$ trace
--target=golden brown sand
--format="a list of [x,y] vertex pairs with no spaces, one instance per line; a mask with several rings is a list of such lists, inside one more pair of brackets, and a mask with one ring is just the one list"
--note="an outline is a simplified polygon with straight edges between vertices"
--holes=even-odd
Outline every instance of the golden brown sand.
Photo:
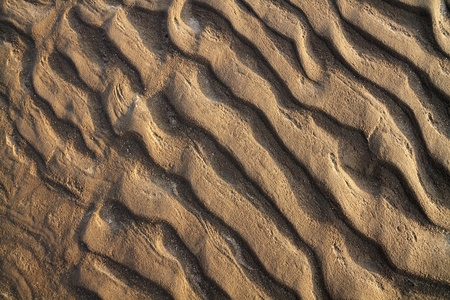
[[450,0],[120,0],[0,0],[0,298],[14,299],[450,299]]

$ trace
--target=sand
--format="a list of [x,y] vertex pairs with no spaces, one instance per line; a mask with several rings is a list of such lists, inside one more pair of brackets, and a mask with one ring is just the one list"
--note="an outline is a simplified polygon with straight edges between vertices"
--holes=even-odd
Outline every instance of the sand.
[[215,0],[1,0],[0,8],[0,298],[10,299],[450,299],[450,1],[437,0]]

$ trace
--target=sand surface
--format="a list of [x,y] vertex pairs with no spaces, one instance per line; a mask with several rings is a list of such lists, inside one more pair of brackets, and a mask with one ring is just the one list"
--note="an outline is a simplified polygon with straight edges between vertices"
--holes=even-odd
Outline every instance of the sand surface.
[[439,0],[0,0],[0,299],[450,299],[450,0]]

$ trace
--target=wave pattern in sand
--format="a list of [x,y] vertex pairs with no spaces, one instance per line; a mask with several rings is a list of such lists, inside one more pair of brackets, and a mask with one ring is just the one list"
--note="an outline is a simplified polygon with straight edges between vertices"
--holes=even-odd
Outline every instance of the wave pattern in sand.
[[55,296],[115,298],[236,299],[348,299],[447,298],[450,292],[450,120],[450,35],[448,1],[302,0],[122,0],[36,1],[8,0],[1,2],[0,41],[1,147],[1,269],[0,290],[5,297],[34,298]]

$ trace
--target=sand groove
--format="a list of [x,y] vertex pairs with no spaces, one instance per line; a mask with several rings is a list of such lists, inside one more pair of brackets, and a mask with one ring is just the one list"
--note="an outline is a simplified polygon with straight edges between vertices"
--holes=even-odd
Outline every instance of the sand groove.
[[3,158],[0,163],[0,293],[5,298],[200,299],[444,299],[450,296],[450,180],[449,106],[450,92],[450,28],[447,1],[264,0],[94,0],[46,1],[4,0],[0,5],[0,152]]

